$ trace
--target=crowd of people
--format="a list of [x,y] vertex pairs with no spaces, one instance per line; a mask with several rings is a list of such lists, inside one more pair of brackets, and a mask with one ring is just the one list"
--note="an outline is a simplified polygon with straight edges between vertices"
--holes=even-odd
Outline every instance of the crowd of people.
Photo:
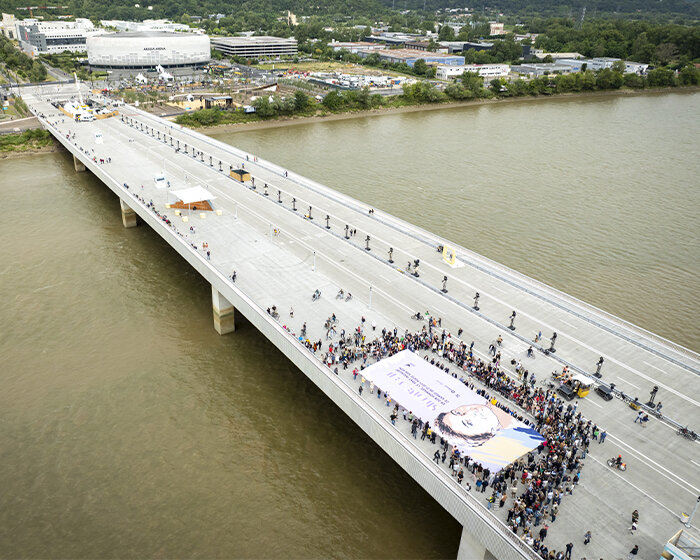
[[[562,498],[573,493],[579,481],[589,445],[600,434],[600,428],[558,397],[554,389],[536,386],[535,375],[529,373],[519,362],[516,367],[518,379],[510,376],[500,365],[500,352],[485,360],[476,356],[473,342],[469,345],[439,327],[440,321],[432,317],[419,332],[382,329],[379,336],[370,338],[367,321],[363,318],[350,334],[341,329],[339,339],[325,344],[320,340],[313,342],[304,335],[297,339],[319,357],[335,374],[350,369],[360,394],[367,390],[387,405],[390,421],[395,425],[402,417],[415,438],[427,439],[437,446],[432,459],[445,467],[466,490],[487,493],[486,506],[489,510],[505,508],[510,495],[511,502],[504,519],[508,527],[544,559],[570,559],[574,544],[569,542],[565,550],[550,549],[545,543],[549,528],[556,520]],[[392,400],[391,395],[363,377],[364,368],[405,349],[415,352],[509,414],[538,431],[545,439],[536,449],[498,472],[492,472],[438,435],[430,424]]]

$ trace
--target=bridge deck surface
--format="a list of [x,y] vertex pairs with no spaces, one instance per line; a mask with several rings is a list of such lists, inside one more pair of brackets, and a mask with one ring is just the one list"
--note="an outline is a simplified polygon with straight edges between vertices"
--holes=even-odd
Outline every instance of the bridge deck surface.
[[[511,359],[521,360],[543,385],[553,370],[562,368],[561,359],[591,373],[600,355],[604,357],[603,379],[645,402],[653,385],[658,385],[664,412],[682,424],[697,424],[700,364],[696,355],[458,246],[458,267],[450,267],[435,250],[440,238],[378,210],[371,215],[367,206],[290,171],[288,178],[282,168],[207,137],[126,106],[121,113],[167,137],[166,143],[115,118],[76,124],[39,97],[25,96],[34,111],[44,113],[60,135],[75,134],[73,144],[98,159],[112,157],[103,167],[119,184],[128,183],[132,205],[139,205],[134,195],[142,198],[170,217],[176,230],[199,247],[207,241],[211,255],[210,265],[227,276],[237,271],[236,285],[264,309],[276,304],[283,322],[296,334],[306,321],[310,339],[325,341],[324,320],[334,312],[339,318],[338,330],[352,331],[363,317],[380,328],[419,330],[422,324],[409,318],[416,310],[430,311],[454,337],[461,327],[465,342],[473,341],[481,356],[498,335],[503,335],[502,364],[512,376]],[[575,544],[574,555],[583,556],[583,532],[592,530],[593,540],[585,549],[587,557],[615,558],[625,556],[635,543],[640,544],[640,558],[657,558],[664,542],[679,529],[678,513],[691,509],[700,493],[700,445],[678,437],[672,424],[652,419],[644,429],[633,422],[637,414],[618,398],[607,403],[593,393],[579,402],[579,410],[609,433],[603,445],[594,442],[582,473],[582,482],[573,495],[565,497],[545,544],[560,551],[569,540]],[[152,176],[164,170],[172,190],[199,184],[214,194],[213,207],[222,214],[207,212],[204,219],[194,212],[186,223],[165,208],[166,190],[156,188]],[[553,330],[558,333],[555,356],[525,357],[530,341],[539,330],[547,340]],[[229,165],[242,165],[254,175],[256,190],[228,177]],[[621,453],[630,467],[625,473],[612,472],[605,464],[605,458]],[[388,418],[390,411],[376,396],[364,394],[366,402]],[[627,531],[632,510],[640,511],[641,524],[634,538]],[[406,262],[420,257],[420,278],[405,274]],[[340,287],[354,295],[350,303],[334,299]],[[435,446],[419,440],[414,443],[432,459]],[[480,314],[471,309],[474,291],[480,291]],[[401,419],[396,426],[412,441],[409,424]],[[512,310],[517,312],[515,333],[506,328]],[[349,370],[341,371],[342,380],[358,388]],[[449,293],[441,294],[442,276],[447,274]],[[323,298],[312,304],[311,293],[320,288]],[[344,239],[346,224],[357,231],[357,235]],[[511,499],[505,508],[492,512],[504,520]],[[388,263],[388,247],[393,247],[394,266]],[[370,235],[371,251],[365,251],[365,236]],[[102,132],[103,143],[95,143],[96,131]],[[313,220],[303,218],[311,205]],[[296,198],[297,211],[292,211],[292,197]],[[331,229],[325,228],[328,213]]]

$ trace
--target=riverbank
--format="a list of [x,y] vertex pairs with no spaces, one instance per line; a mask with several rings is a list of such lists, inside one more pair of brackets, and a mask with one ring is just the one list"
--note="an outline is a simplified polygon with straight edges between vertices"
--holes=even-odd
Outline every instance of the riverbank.
[[206,134],[222,132],[253,130],[290,126],[318,122],[325,122],[402,113],[408,113],[497,104],[524,103],[534,103],[615,97],[629,97],[655,95],[661,95],[669,93],[695,93],[700,91],[700,86],[652,88],[638,90],[630,89],[569,93],[536,96],[482,99],[475,99],[464,101],[454,101],[431,104],[421,104],[398,107],[382,107],[366,110],[359,110],[336,113],[328,113],[309,116],[283,116],[269,119],[240,123],[231,123],[200,127],[196,129]]
[[0,136],[0,159],[5,159],[58,151],[60,149],[60,145],[47,130],[40,129],[32,129],[19,133],[9,134]]

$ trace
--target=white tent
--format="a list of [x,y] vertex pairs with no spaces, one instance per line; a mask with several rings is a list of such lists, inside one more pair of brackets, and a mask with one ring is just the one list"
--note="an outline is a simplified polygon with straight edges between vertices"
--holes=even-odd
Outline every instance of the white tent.
[[216,198],[206,189],[200,186],[195,186],[189,188],[170,191],[170,195],[175,197],[184,204],[189,204],[202,201],[209,200]]

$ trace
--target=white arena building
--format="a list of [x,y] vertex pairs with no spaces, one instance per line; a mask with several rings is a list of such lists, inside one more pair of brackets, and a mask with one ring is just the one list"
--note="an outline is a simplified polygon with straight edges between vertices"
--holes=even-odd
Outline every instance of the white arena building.
[[88,64],[94,68],[138,70],[151,69],[158,65],[168,68],[196,68],[205,66],[210,60],[210,41],[208,36],[201,34],[192,34],[144,31],[140,32],[112,33],[87,38]]

